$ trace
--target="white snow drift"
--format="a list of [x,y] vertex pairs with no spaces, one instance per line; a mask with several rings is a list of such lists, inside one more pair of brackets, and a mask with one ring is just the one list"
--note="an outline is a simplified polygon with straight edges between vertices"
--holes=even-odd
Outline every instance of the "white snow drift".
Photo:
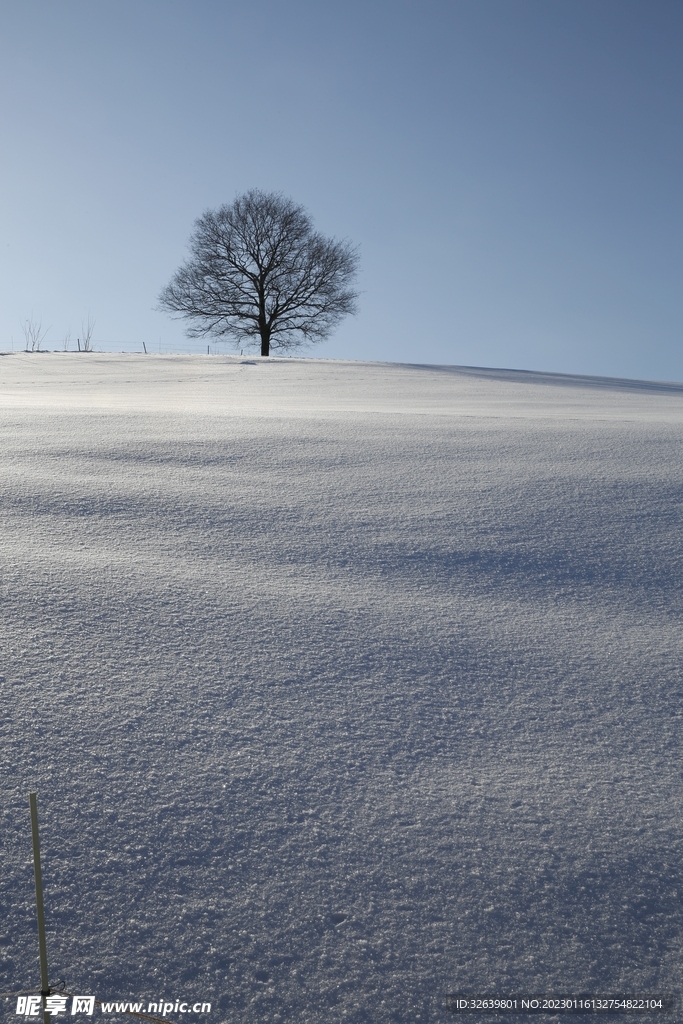
[[[297,360],[56,354],[0,356],[0,622],[1,764],[0,987],[10,992],[39,982],[27,792],[39,791],[51,981],[102,999],[211,1001],[210,1022],[443,1021],[448,992],[679,992],[682,953],[683,613],[683,386],[501,371]],[[16,1020],[13,1001],[3,1000],[5,1020]]]

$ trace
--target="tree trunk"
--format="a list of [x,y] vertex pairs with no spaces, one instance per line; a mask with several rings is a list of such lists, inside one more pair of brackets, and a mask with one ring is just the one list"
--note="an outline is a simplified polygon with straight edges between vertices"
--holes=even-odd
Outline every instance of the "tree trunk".
[[265,321],[265,316],[260,317],[259,330],[261,341],[261,356],[269,356],[270,348],[270,342],[271,328]]
[[259,285],[259,331],[261,339],[261,356],[269,356],[271,328],[267,321],[266,311],[265,290],[262,280]]

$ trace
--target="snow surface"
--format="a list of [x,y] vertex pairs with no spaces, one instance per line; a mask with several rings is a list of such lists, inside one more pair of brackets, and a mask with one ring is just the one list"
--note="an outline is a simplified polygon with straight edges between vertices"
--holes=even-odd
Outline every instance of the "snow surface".
[[[0,356],[1,774],[0,989],[8,991],[39,984],[28,792],[38,790],[51,981],[102,998],[211,1000],[210,1022],[448,1021],[444,998],[450,992],[680,992],[682,955],[683,601],[683,386],[462,368],[240,357],[20,354]],[[13,1000],[1,1001],[2,1019],[15,1021]]]

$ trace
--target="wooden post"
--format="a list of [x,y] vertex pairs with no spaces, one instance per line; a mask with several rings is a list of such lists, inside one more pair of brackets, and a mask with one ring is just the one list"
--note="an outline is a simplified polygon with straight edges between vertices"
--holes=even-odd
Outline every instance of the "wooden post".
[[39,836],[36,792],[31,792],[29,796],[31,819],[34,863],[34,870],[39,946],[41,981],[41,996],[44,1024],[50,1024],[50,1015],[46,1008],[46,999],[50,992],[48,976],[48,971],[43,902]]

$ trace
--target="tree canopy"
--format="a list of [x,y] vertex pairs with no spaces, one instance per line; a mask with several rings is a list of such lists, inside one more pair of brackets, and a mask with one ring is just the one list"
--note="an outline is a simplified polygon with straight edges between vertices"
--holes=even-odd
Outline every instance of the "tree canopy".
[[230,338],[236,345],[260,344],[261,355],[268,356],[272,349],[289,349],[325,339],[345,316],[356,312],[357,293],[351,286],[359,265],[358,250],[348,242],[327,238],[315,231],[306,209],[279,194],[252,190],[214,211],[206,211],[196,222],[190,242],[190,256],[159,295],[159,307],[186,319],[190,337]]

